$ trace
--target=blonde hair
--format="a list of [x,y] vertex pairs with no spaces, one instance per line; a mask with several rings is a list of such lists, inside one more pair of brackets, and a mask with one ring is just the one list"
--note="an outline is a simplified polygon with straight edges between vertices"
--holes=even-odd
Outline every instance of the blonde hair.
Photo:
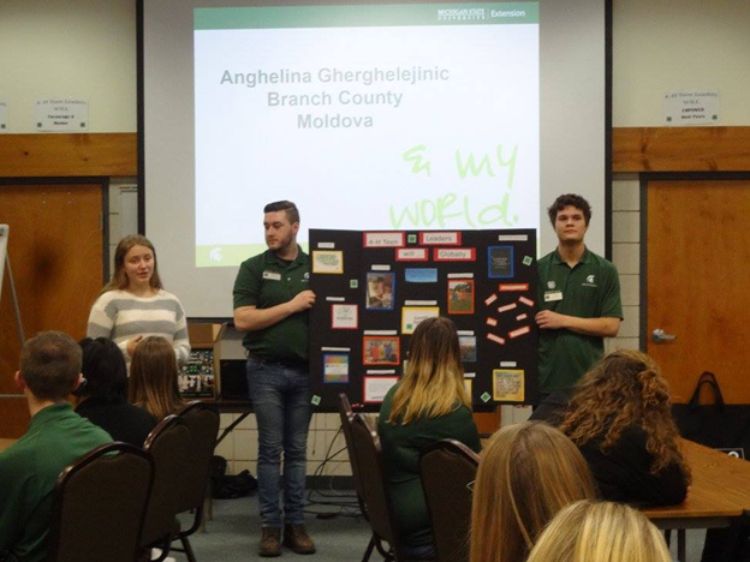
[[460,349],[456,327],[450,319],[443,317],[427,318],[419,323],[411,338],[407,367],[393,398],[393,404],[387,423],[404,424],[421,417],[433,418],[448,414],[461,405],[469,407],[471,403],[464,386]]
[[560,511],[544,531],[531,552],[527,562],[671,562],[671,557],[661,533],[642,513],[626,505],[608,502],[579,501]]
[[543,528],[561,508],[577,500],[596,497],[594,483],[587,464],[577,447],[560,431],[544,423],[528,422],[501,429],[493,435],[482,453],[474,487],[471,523],[470,562],[515,562],[523,560]]
[[164,337],[150,336],[143,339],[136,347],[132,357],[129,386],[129,398],[130,402],[146,410],[159,420],[170,414],[175,413],[183,407],[184,403],[179,394],[178,383],[178,372],[175,353],[172,345]]
[[672,418],[669,388],[656,363],[646,354],[633,350],[618,350],[607,355],[582,377],[571,400],[560,428],[565,433],[579,446],[601,437],[601,449],[605,452],[617,443],[625,429],[634,425],[642,429],[646,435],[646,449],[653,459],[650,469],[651,474],[657,474],[673,463],[679,464],[689,484],[690,472],[679,448],[679,432]]

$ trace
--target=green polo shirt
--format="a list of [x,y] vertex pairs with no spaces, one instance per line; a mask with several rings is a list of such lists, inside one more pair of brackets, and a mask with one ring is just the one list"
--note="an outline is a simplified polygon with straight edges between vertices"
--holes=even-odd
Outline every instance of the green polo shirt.
[[[299,293],[309,288],[310,263],[309,256],[300,249],[295,260],[290,262],[278,258],[275,253],[269,250],[245,261],[241,264],[234,286],[233,294],[234,308],[253,305],[259,309],[268,308],[287,302]],[[295,363],[306,362],[308,357],[308,310],[290,316],[278,323],[261,330],[248,331],[243,340],[243,344],[252,356],[271,361],[281,361]]]
[[74,412],[71,405],[67,402],[48,406],[35,414],[31,419],[28,431],[15,443],[0,454],[0,559],[4,559],[3,554],[10,554],[10,559],[28,562],[41,562],[47,559],[46,541],[51,519],[51,507],[54,487],[58,476],[63,469],[96,447],[112,441],[109,434]]
[[[552,310],[562,314],[584,318],[615,317],[622,319],[622,310],[618,272],[612,263],[586,249],[580,262],[571,268],[561,259],[557,249],[538,261],[538,301],[540,310]],[[565,329],[540,330],[538,371],[539,371],[539,392],[548,393],[573,386],[578,380],[603,355],[603,338],[579,334]],[[562,300],[545,300],[545,294],[549,296],[558,291],[562,293]]]

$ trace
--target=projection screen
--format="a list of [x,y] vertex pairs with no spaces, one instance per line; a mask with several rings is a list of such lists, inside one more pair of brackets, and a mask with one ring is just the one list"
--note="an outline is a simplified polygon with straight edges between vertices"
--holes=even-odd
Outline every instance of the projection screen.
[[297,203],[301,213],[300,242],[306,243],[308,228],[417,230],[422,229],[537,228],[542,255],[554,248],[555,240],[545,209],[560,192],[582,193],[595,210],[586,242],[597,253],[605,252],[608,115],[606,1],[524,2],[377,3],[351,2],[290,4],[281,2],[150,0],[141,4],[139,95],[141,180],[145,233],[156,245],[162,279],[181,299],[190,318],[230,318],[232,285],[240,261],[263,250],[262,210],[265,203],[286,198]]

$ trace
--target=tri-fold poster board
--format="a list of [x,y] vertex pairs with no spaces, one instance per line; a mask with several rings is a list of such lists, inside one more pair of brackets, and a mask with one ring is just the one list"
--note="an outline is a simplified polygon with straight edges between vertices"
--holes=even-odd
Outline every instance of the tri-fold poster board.
[[310,369],[313,403],[318,411],[336,411],[339,393],[346,392],[352,404],[365,411],[377,411],[388,389],[397,382],[404,371],[411,335],[421,320],[434,316],[447,316],[457,325],[464,372],[464,381],[475,411],[492,410],[499,404],[520,404],[533,402],[537,393],[537,335],[534,319],[536,308],[536,234],[533,229],[497,230],[354,231],[310,229],[311,289],[317,294],[316,303],[310,314]]

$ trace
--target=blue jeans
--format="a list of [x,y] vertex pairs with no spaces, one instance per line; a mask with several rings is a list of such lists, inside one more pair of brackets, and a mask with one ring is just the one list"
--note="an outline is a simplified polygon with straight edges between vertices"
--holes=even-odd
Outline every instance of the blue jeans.
[[[309,375],[305,369],[285,366],[279,363],[262,361],[249,357],[246,365],[249,392],[258,425],[258,492],[261,521],[263,527],[282,527],[282,516],[279,504],[280,488],[283,481],[283,524],[302,524],[304,520],[307,433],[311,416]],[[281,474],[281,457],[282,449],[284,454],[283,478]]]

